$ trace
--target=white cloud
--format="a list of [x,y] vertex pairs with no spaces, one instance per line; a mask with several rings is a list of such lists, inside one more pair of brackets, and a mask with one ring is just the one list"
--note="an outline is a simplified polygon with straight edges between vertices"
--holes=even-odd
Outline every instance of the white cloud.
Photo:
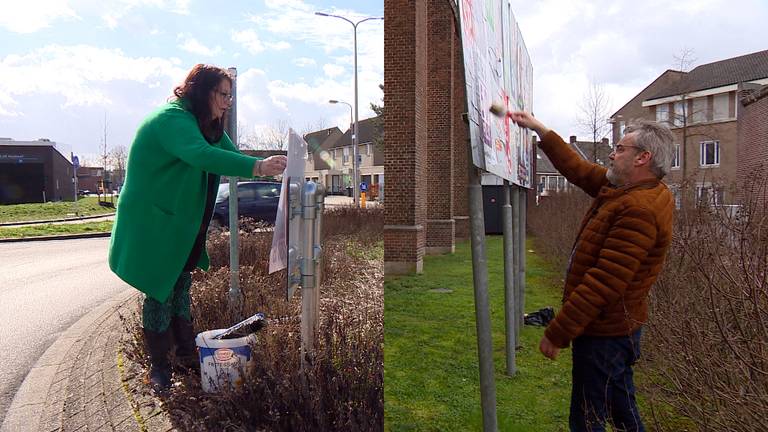
[[334,64],[326,64],[323,66],[323,70],[327,77],[334,78],[344,73],[345,69],[341,66]]
[[49,45],[24,55],[9,55],[0,61],[0,112],[13,112],[11,106],[18,102],[16,97],[42,94],[59,95],[64,98],[63,107],[75,106],[108,105],[112,103],[109,93],[104,84],[116,81],[131,81],[156,86],[158,80],[175,83],[181,81],[186,72],[178,67],[178,59],[166,59],[146,57],[136,58],[128,57],[120,49],[105,49],[84,45],[69,46]]
[[232,31],[231,37],[233,41],[242,45],[252,54],[257,54],[264,51],[265,47],[254,30],[248,29],[249,30],[237,31]]
[[50,27],[53,22],[63,19],[77,19],[78,16],[65,0],[27,0],[23,1],[14,1],[4,3],[0,12],[0,27],[15,33],[33,33],[44,28]]
[[[353,103],[354,91],[350,74],[353,62],[353,29],[350,24],[339,19],[314,15],[315,7],[299,0],[266,0],[267,12],[250,18],[262,32],[270,33],[280,38],[295,41],[294,45],[322,51],[330,62],[323,66],[324,75],[293,83],[286,80],[274,80],[269,82],[268,93],[273,104],[280,107],[313,107],[328,110],[328,99],[344,100]],[[360,117],[364,118],[373,114],[368,108],[370,102],[379,102],[383,94],[377,85],[383,83],[384,71],[384,35],[383,21],[371,20],[358,25],[358,66]],[[327,12],[346,17],[356,21],[365,17],[354,11],[335,9]],[[342,83],[334,79],[346,77]]]
[[118,27],[123,19],[135,9],[142,8],[154,8],[182,15],[190,15],[189,5],[191,0],[108,0],[100,2],[100,6],[103,11],[100,15],[107,28],[114,29]]
[[182,33],[177,35],[177,40],[182,41],[179,47],[183,50],[195,54],[203,56],[213,56],[219,54],[222,50],[219,45],[212,49],[204,45],[191,35],[187,33]]
[[290,49],[291,47],[290,43],[284,41],[281,41],[277,42],[273,42],[264,44],[269,48],[276,51]]
[[292,60],[292,63],[300,67],[312,66],[316,65],[316,61],[314,59],[305,57],[300,57]]

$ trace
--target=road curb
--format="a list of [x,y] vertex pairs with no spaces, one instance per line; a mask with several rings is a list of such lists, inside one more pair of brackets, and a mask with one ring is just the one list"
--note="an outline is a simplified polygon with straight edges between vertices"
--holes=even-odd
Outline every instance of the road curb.
[[25,378],[11,403],[1,428],[0,432],[51,430],[50,425],[61,425],[63,406],[66,398],[65,389],[70,375],[77,365],[72,362],[75,358],[72,353],[81,350],[84,340],[94,331],[99,331],[92,328],[96,323],[106,321],[123,305],[134,300],[139,295],[136,290],[129,288],[102,304],[81,318],[61,335],[55,341],[38,360]]
[[108,213],[97,215],[86,216],[71,218],[65,218],[49,220],[28,221],[16,222],[6,222],[0,223],[0,227],[18,227],[30,225],[44,224],[48,223],[67,222],[73,221],[94,219],[113,216],[117,213]]
[[50,236],[21,237],[19,238],[0,238],[0,243],[9,243],[20,242],[39,241],[62,240],[75,239],[111,237],[111,232],[101,232],[97,233],[86,233],[62,235]]

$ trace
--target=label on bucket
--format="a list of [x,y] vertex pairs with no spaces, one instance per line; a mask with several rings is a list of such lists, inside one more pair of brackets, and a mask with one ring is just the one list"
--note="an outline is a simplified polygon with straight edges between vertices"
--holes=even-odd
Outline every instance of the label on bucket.
[[243,381],[243,376],[252,357],[250,346],[246,345],[242,346],[236,346],[225,348],[215,348],[199,347],[199,352],[201,364],[201,374],[203,390],[207,392],[214,391],[222,387],[239,387]]

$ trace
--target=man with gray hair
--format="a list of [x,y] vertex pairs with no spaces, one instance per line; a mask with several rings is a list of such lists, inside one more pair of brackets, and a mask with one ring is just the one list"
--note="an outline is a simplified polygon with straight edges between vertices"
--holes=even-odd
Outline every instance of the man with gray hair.
[[509,112],[508,116],[517,124],[534,130],[540,137],[540,146],[555,166],[568,180],[595,199],[583,220],[569,260],[562,307],[548,326],[540,343],[540,351],[547,357],[554,360],[561,349],[572,345],[572,390],[569,422],[571,431],[604,431],[607,421],[618,431],[645,431],[636,405],[632,366],[640,358],[640,334],[648,314],[648,293],[661,271],[672,237],[674,198],[662,180],[671,165],[673,136],[667,127],[651,122],[638,122],[626,128],[624,137],[613,148],[608,169],[584,160],[556,134],[527,112]]

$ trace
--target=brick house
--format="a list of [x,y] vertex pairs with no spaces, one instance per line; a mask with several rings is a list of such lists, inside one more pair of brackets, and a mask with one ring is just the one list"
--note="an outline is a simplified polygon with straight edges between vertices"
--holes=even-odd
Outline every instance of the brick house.
[[[338,127],[308,133],[304,138],[308,145],[307,160],[304,177],[325,184],[328,194],[347,194],[352,185],[353,171],[353,158],[352,127],[342,134]],[[375,141],[382,135],[382,128],[377,117],[359,120],[359,129],[358,152],[359,159],[360,181],[369,184],[368,197],[374,197],[384,182],[384,153],[382,149],[376,146]]]
[[[330,149],[343,134],[338,127],[333,127],[312,132],[305,135],[304,138],[308,145],[307,152],[307,159],[305,167],[305,177],[310,180],[317,182],[322,178],[324,185],[332,185],[332,179],[327,178],[331,173],[331,169],[332,157]],[[330,195],[335,191],[329,186],[327,191]]]
[[82,191],[89,191],[92,193],[103,193],[102,188],[102,182],[104,179],[104,168],[102,167],[81,166],[77,169],[78,189]]
[[[737,164],[737,177],[739,185],[746,185],[757,181],[756,187],[758,206],[768,204],[768,146],[768,84],[757,89],[742,92],[739,103],[737,118],[738,141]],[[738,200],[742,202],[745,198],[743,193],[748,187],[738,187]]]
[[[768,50],[701,65],[688,72],[667,70],[624,106],[611,116],[613,139],[616,143],[623,135],[624,126],[633,119],[644,119],[669,124],[675,137],[675,154],[671,171],[665,180],[675,194],[678,206],[682,199],[703,201],[713,205],[729,204],[735,202],[737,196],[731,191],[737,179],[737,156],[739,108],[737,102],[737,93],[742,90],[755,88],[768,83]],[[684,184],[690,192],[683,197],[681,189]]]
[[[563,192],[569,189],[569,184],[565,178],[554,167],[551,162],[543,151],[537,147],[537,151],[535,168],[536,190],[536,203],[543,197],[546,197],[558,192]],[[570,136],[568,143],[583,158],[607,167],[612,149],[607,138],[598,142],[582,141],[578,141],[576,136]],[[537,138],[534,136],[534,145],[536,145]]]

